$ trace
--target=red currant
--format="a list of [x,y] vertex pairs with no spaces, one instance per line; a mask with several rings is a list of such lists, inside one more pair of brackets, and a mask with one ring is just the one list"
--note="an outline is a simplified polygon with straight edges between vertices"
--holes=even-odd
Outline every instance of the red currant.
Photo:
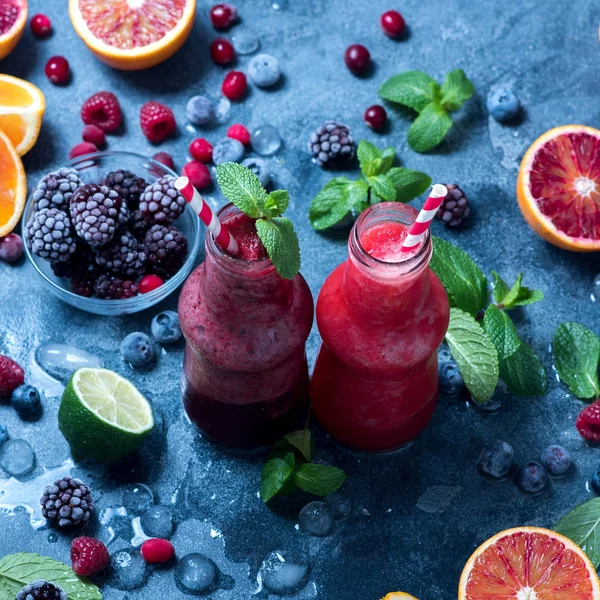
[[202,190],[210,186],[212,182],[212,178],[209,169],[202,163],[193,159],[183,167],[182,175],[188,178],[193,186],[198,190]]
[[156,539],[150,539],[144,542],[141,547],[141,554],[145,561],[149,563],[162,563],[171,559],[175,552],[174,546],[167,539],[154,538]]
[[405,28],[405,23],[404,19],[400,13],[394,10],[390,10],[383,14],[380,19],[381,26],[385,34],[390,37],[397,39],[401,37]]
[[385,110],[382,106],[378,105],[373,105],[367,109],[364,115],[364,119],[368,126],[377,131],[381,130],[385,126],[387,119],[387,114]]
[[69,80],[70,74],[70,69],[68,61],[63,56],[54,56],[47,61],[45,68],[45,73],[52,84],[64,84]]
[[198,161],[202,163],[209,163],[212,159],[213,147],[207,140],[202,138],[199,138],[192,141],[189,148],[190,153],[193,158]]
[[232,63],[235,57],[235,51],[233,45],[227,40],[223,38],[217,38],[210,44],[210,51],[211,57],[214,63],[220,65],[226,65]]
[[230,71],[225,78],[222,85],[222,92],[228,99],[233,100],[241,99],[245,92],[247,87],[247,82],[245,74],[239,71]]
[[41,37],[43,37],[49,34],[51,30],[51,21],[46,15],[42,14],[36,14],[31,18],[30,23],[30,28],[34,35]]
[[348,47],[345,52],[345,64],[352,73],[357,74],[362,74],[366,72],[370,64],[370,54],[366,47],[359,44],[355,44]]
[[210,12],[210,16],[213,26],[217,29],[228,29],[237,19],[237,9],[233,6],[229,4],[219,4],[214,6],[213,6]]
[[235,139],[242,143],[245,146],[249,146],[251,139],[250,133],[246,127],[240,124],[235,124],[230,126],[227,133],[227,137]]
[[158,288],[164,284],[164,281],[157,275],[152,274],[142,277],[138,284],[138,289],[141,294],[145,294],[150,292]]

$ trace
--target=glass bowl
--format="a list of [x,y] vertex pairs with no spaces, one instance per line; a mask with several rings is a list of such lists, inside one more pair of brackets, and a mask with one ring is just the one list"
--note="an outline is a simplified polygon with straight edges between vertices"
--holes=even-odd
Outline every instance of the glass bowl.
[[[47,289],[60,299],[81,310],[100,315],[116,316],[135,313],[146,309],[165,299],[183,283],[194,266],[202,240],[200,220],[187,203],[183,214],[174,224],[182,231],[188,242],[188,255],[183,265],[177,273],[158,288],[150,292],[132,298],[119,300],[108,300],[84,297],[71,292],[69,280],[60,278],[54,274],[48,261],[32,254],[25,243],[25,252]],[[109,172],[119,169],[128,170],[143,178],[150,184],[165,175],[178,176],[171,169],[152,159],[131,152],[107,151],[84,155],[71,160],[62,166],[76,169],[85,183],[101,183]],[[31,196],[26,205],[22,218],[23,234],[26,225],[33,212],[33,202]]]

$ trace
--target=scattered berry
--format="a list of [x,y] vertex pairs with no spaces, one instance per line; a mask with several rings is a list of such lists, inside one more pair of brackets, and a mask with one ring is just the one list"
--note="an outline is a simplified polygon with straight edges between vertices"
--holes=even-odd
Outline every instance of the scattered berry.
[[138,286],[132,280],[123,280],[115,276],[104,274],[98,278],[94,284],[94,294],[99,298],[109,300],[116,300],[132,298],[138,294]]
[[45,68],[45,74],[52,84],[59,84],[59,85],[67,83],[70,77],[70,69],[68,61],[63,56],[53,56],[47,62]]
[[200,126],[209,124],[212,119],[214,114],[213,106],[206,96],[192,96],[189,100],[186,106],[186,117],[192,124]]
[[158,223],[167,224],[172,222],[179,218],[183,212],[187,203],[175,188],[175,178],[169,175],[165,175],[148,186],[141,195],[139,208],[143,216],[148,222],[153,224]]
[[229,100],[238,100],[242,98],[246,91],[247,85],[246,75],[240,71],[230,71],[225,78],[222,85],[222,92]]
[[174,546],[169,540],[156,538],[155,539],[151,539],[144,542],[141,547],[141,554],[145,561],[149,563],[162,563],[171,559],[175,552]]
[[536,462],[529,462],[518,470],[515,479],[517,486],[526,492],[533,493],[541,492],[546,485],[548,479],[546,471],[542,465]]
[[23,253],[23,242],[21,237],[18,234],[12,233],[0,239],[0,260],[10,263],[15,263],[20,259]]
[[145,269],[146,254],[138,241],[131,232],[125,230],[116,235],[112,242],[101,247],[97,248],[95,258],[97,265],[113,274],[129,279],[135,279],[143,274]]
[[33,213],[25,228],[25,239],[29,249],[35,255],[53,262],[66,261],[76,250],[75,234],[72,229],[69,217],[66,212],[54,208],[38,210]]
[[190,145],[189,150],[191,155],[194,159],[203,163],[208,163],[212,161],[213,150],[213,146],[207,140],[202,138],[199,138],[192,141]]
[[242,143],[245,146],[249,146],[251,139],[250,133],[247,128],[243,125],[239,124],[232,124],[229,128],[226,135],[230,138],[235,139]]
[[67,600],[67,595],[60,587],[53,583],[43,580],[39,580],[23,587],[16,595],[16,600]]
[[136,367],[148,365],[154,359],[155,353],[153,342],[146,334],[139,332],[133,332],[125,337],[122,341],[120,347],[121,355],[125,361]]
[[581,436],[586,440],[593,443],[600,443],[600,400],[598,400],[583,409],[578,416],[576,420],[576,426]]
[[94,294],[94,288],[97,275],[92,267],[89,271],[81,275],[76,276],[71,279],[71,291],[79,296],[88,297],[92,297]]
[[596,493],[596,494],[600,495],[600,465],[599,465],[592,475],[591,483],[592,487]]
[[227,39],[221,38],[216,38],[210,45],[210,52],[213,62],[219,65],[226,65],[232,63],[235,57],[235,51],[233,46]]
[[486,105],[489,112],[494,119],[501,123],[511,122],[518,114],[520,110],[520,104],[519,100],[511,88],[505,84],[489,92],[487,99]]
[[216,29],[227,29],[236,21],[238,16],[236,8],[229,4],[224,3],[222,4],[218,4],[212,7],[210,13],[211,22]]
[[451,227],[457,227],[463,223],[466,218],[470,215],[470,208],[468,200],[465,194],[459,186],[455,184],[446,184],[448,193],[438,210],[436,216],[444,225]]
[[51,31],[51,21],[46,15],[42,14],[36,14],[31,18],[30,23],[30,27],[33,34],[39,37],[44,37],[48,35]]
[[244,158],[245,152],[244,145],[236,139],[230,138],[225,138],[216,144],[213,149],[213,162],[217,165],[227,162],[239,162]]
[[265,53],[261,53],[250,60],[248,67],[248,74],[250,78],[258,87],[265,88],[271,87],[277,83],[281,76],[281,70],[279,60],[275,57]]
[[368,126],[372,129],[376,131],[380,131],[385,125],[387,121],[387,114],[383,106],[377,105],[373,105],[367,109],[364,115],[364,120]]
[[380,22],[382,29],[386,35],[392,38],[397,39],[401,37],[405,28],[405,23],[404,19],[400,13],[393,10],[385,12],[381,17]]
[[62,168],[59,170],[48,174],[42,178],[34,190],[32,195],[35,211],[47,208],[57,208],[68,213],[70,201],[74,192],[84,183],[79,176],[78,171],[72,168]]
[[0,424],[0,446],[5,443],[8,439],[8,430],[6,426],[7,425]]
[[71,148],[68,154],[68,158],[71,159],[84,155],[99,151],[96,145],[86,141],[77,144]]
[[195,188],[199,190],[205,189],[211,185],[212,179],[209,169],[202,163],[193,159],[183,167],[182,174],[187,177]]
[[94,510],[94,504],[90,488],[79,479],[64,477],[45,489],[40,501],[43,515],[47,520],[61,528],[67,528],[87,524]]
[[317,163],[321,166],[337,166],[349,163],[355,156],[356,151],[354,142],[350,130],[346,125],[329,120],[322,126],[317,129],[311,136],[309,144],[309,148],[313,154]]
[[40,417],[42,411],[42,407],[40,395],[37,389],[30,385],[21,385],[12,392],[11,399],[11,404],[21,419],[28,420],[33,420]]
[[84,103],[81,109],[81,117],[84,123],[88,125],[92,124],[97,126],[107,133],[115,131],[120,125],[122,121],[122,114],[120,105],[118,99],[113,93],[106,91],[101,91],[88,98]]
[[167,310],[156,315],[151,322],[151,331],[156,341],[162,344],[170,344],[179,340],[182,336],[182,332],[180,327],[178,315],[176,311]]
[[134,209],[139,206],[140,198],[148,183],[142,178],[127,170],[119,169],[109,173],[106,177],[105,184],[108,188],[113,190],[118,193],[127,204],[130,209]]
[[346,49],[344,57],[347,68],[353,73],[358,75],[363,74],[368,70],[370,63],[370,54],[366,47],[359,44],[355,44],[350,46]]
[[543,452],[541,458],[542,464],[551,475],[558,476],[563,475],[569,468],[571,464],[571,460],[569,452],[561,446],[557,445],[549,445]]
[[85,142],[89,142],[97,147],[101,147],[105,145],[106,141],[106,136],[104,130],[93,124],[85,125],[82,132],[82,138]]
[[158,162],[172,170],[175,171],[175,164],[171,155],[166,152],[159,152],[154,154],[153,159]]
[[15,361],[3,355],[0,355],[0,397],[10,396],[14,390],[24,383],[24,371]]
[[105,569],[110,563],[110,555],[105,545],[100,541],[90,537],[78,537],[73,540],[71,546],[71,558],[73,571],[78,575],[88,577],[93,575]]
[[145,294],[150,292],[158,288],[164,284],[164,281],[158,275],[151,274],[143,277],[139,282],[138,286],[141,294]]
[[177,273],[185,261],[188,251],[187,240],[181,231],[176,227],[172,225],[165,225],[155,224],[146,233],[144,238],[143,245],[147,258],[147,262],[149,269],[155,274],[165,279],[168,279]]
[[268,163],[264,159],[258,158],[248,158],[241,162],[242,166],[246,167],[255,174],[258,178],[262,186],[265,187],[270,183],[271,177],[269,172]]
[[514,451],[511,445],[497,439],[495,442],[484,447],[481,452],[478,463],[478,467],[480,471],[494,478],[503,478],[511,471],[514,460]]
[[140,122],[142,131],[147,139],[153,143],[159,143],[174,133],[176,129],[176,123],[174,115],[170,108],[156,101],[150,101],[143,105],[140,112]]
[[450,396],[456,396],[460,394],[464,388],[464,381],[457,364],[454,360],[450,360],[439,364],[438,369],[440,392]]

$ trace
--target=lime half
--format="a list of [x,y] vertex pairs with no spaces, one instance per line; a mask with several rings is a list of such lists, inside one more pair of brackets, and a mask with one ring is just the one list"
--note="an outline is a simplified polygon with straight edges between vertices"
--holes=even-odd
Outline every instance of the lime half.
[[59,429],[69,443],[73,452],[78,456],[100,462],[107,462],[119,459],[137,449],[154,425],[151,407],[146,399],[129,380],[110,370],[98,368],[81,368],[75,372],[64,390],[58,416]]

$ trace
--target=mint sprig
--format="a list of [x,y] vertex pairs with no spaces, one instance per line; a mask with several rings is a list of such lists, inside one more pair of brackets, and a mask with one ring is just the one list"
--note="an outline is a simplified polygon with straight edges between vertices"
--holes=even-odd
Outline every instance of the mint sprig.
[[312,201],[309,210],[309,219],[314,230],[324,230],[346,222],[349,217],[355,217],[372,204],[384,201],[407,202],[420,195],[431,185],[431,178],[423,173],[400,167],[392,167],[396,154],[395,149],[391,147],[381,150],[363,139],[359,144],[357,152],[362,175],[358,180],[352,180],[346,177],[338,177],[331,180],[322,188]]
[[419,153],[427,152],[443,141],[453,124],[449,113],[459,109],[465,101],[471,98],[474,93],[474,86],[468,79],[462,69],[456,69],[447,74],[444,82],[441,87],[435,80],[422,71],[409,71],[392,77],[385,81],[379,90],[379,95],[384,99],[407,106],[419,114],[411,126],[408,133],[408,142],[412,149]]
[[289,193],[285,190],[275,190],[268,194],[255,174],[245,167],[237,163],[229,162],[218,166],[216,170],[217,181],[224,196],[238,208],[256,221],[256,228],[258,236],[263,244],[272,263],[280,276],[287,279],[293,279],[300,269],[301,265],[301,257],[298,239],[292,223],[288,218],[282,216],[289,206]]
[[559,533],[570,539],[580,547],[586,554],[595,567],[600,566],[600,498],[594,498],[584,503],[579,505],[560,519],[554,526],[554,530]]

